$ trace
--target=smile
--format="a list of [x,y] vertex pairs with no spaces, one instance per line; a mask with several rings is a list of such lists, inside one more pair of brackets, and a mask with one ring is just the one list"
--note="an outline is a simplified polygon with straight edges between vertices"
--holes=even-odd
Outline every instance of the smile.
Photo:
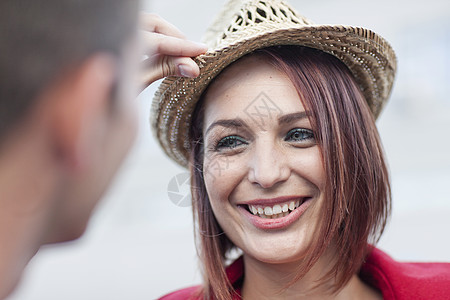
[[248,203],[243,203],[238,205],[238,208],[246,219],[257,228],[265,230],[278,229],[285,228],[300,218],[312,202],[313,197],[280,197],[282,198],[254,200]]
[[297,200],[295,201],[291,201],[279,204],[276,204],[272,206],[250,205],[248,205],[248,209],[252,214],[257,216],[263,218],[275,219],[284,217],[288,215],[298,207],[301,205],[302,200]]

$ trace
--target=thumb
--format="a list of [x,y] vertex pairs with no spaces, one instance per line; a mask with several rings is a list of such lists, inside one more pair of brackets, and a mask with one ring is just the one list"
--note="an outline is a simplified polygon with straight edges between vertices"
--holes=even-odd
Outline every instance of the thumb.
[[188,57],[160,56],[156,58],[150,58],[144,61],[144,67],[143,71],[141,75],[141,83],[144,88],[151,84],[155,81],[168,76],[192,77],[196,77],[200,74],[200,70],[196,63],[192,59]]
[[200,70],[198,66],[191,58],[187,57],[178,57],[173,60],[173,62],[176,67],[176,73],[168,74],[171,75],[186,77],[190,77],[193,78],[198,76],[200,74]]

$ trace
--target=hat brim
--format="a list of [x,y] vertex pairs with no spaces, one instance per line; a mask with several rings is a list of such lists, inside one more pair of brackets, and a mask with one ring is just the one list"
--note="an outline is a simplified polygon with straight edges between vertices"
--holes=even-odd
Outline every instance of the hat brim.
[[182,166],[188,167],[190,143],[189,138],[189,131],[193,111],[202,94],[211,81],[226,67],[240,58],[256,50],[277,45],[298,45],[318,49],[335,56],[345,64],[354,76],[375,118],[379,115],[390,94],[396,70],[396,57],[390,45],[382,37],[367,29],[357,27],[338,25],[303,25],[296,27],[289,26],[281,29],[279,25],[273,28],[256,28],[254,33],[248,31],[243,38],[241,33],[231,34],[221,41],[217,48],[195,58],[200,68],[200,75],[196,78],[168,77],[163,80],[156,93],[152,103],[151,122],[152,128],[166,154]]

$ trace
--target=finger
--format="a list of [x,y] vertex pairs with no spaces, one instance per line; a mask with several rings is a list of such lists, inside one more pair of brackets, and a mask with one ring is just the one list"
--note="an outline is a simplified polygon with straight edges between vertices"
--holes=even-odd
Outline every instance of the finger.
[[143,61],[143,67],[142,78],[146,78],[142,82],[149,84],[159,79],[169,76],[196,77],[200,74],[200,70],[198,66],[191,58],[183,57],[166,57],[158,57],[156,62],[154,61]]
[[192,57],[197,56],[206,52],[208,47],[204,44],[191,41],[156,33],[147,32],[143,32],[144,38],[144,45],[147,53],[143,53],[150,56],[157,54],[160,54],[172,56],[177,56]]
[[185,35],[175,26],[162,18],[156,14],[141,12],[140,15],[140,25],[141,29],[147,31],[166,35],[176,37],[182,39],[186,39]]
[[140,80],[144,89],[146,87],[155,81],[168,76],[196,77],[200,74],[200,70],[198,66],[191,58],[185,57],[176,57],[160,56],[155,58],[147,60],[143,62],[143,67]]

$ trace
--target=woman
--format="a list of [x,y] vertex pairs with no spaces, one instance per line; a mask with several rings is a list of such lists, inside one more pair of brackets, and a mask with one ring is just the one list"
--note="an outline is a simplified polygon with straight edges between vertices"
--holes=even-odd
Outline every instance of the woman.
[[[450,267],[446,264],[400,264],[372,246],[380,237],[390,210],[390,189],[387,171],[375,121],[390,93],[396,68],[395,56],[389,44],[376,34],[365,29],[341,26],[314,25],[299,15],[283,1],[260,1],[230,2],[206,36],[214,41],[208,53],[197,58],[201,71],[198,79],[167,78],[161,85],[154,102],[153,126],[163,148],[169,156],[182,165],[189,166],[192,174],[193,209],[199,243],[199,253],[204,273],[204,285],[174,292],[161,299],[444,299],[450,295]],[[237,250],[242,256],[226,267]],[[232,7],[239,9],[233,15]]]

